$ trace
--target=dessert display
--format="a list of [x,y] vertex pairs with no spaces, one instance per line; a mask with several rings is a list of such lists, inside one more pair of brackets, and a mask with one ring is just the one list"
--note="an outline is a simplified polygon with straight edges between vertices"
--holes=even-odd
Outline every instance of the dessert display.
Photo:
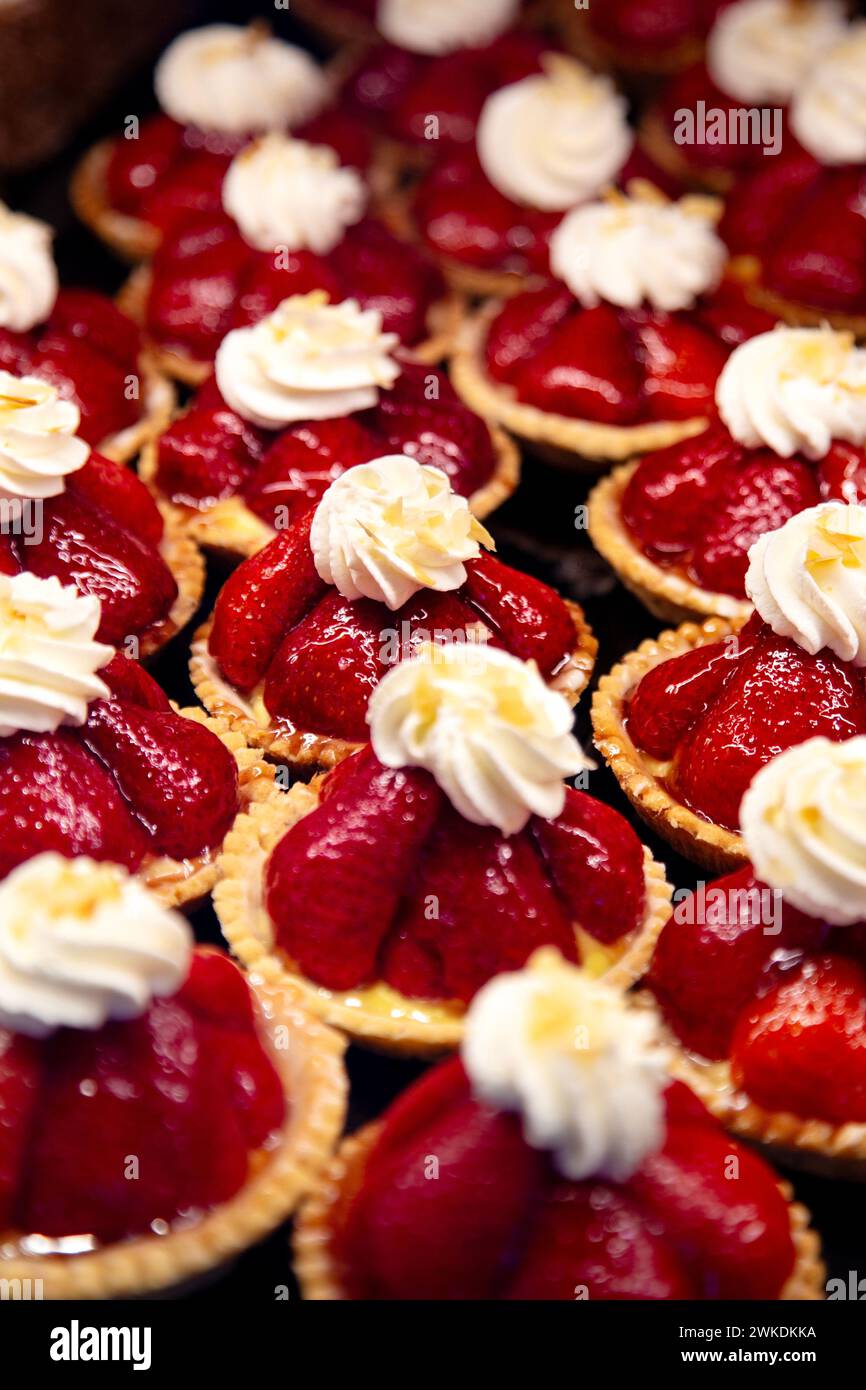
[[288,1216],[330,1153],[343,1121],[346,1085],[339,1038],[305,1012],[293,994],[245,977],[221,951],[197,948],[185,919],[156,900],[119,865],[44,853],[18,868],[0,884],[0,1045],[2,1056],[0,1151],[1,1270],[4,1279],[39,1279],[46,1299],[128,1297],[168,1288],[219,1266],[267,1234]]
[[534,663],[545,680],[574,703],[589,681],[597,645],[580,608],[540,581],[508,567],[490,553],[494,542],[441,471],[405,454],[394,454],[352,467],[332,482],[319,501],[235,570],[219,593],[211,619],[194,636],[190,674],[196,693],[208,711],[225,719],[252,744],[295,766],[331,767],[368,740],[368,702],[388,669],[428,642],[460,643],[475,652],[488,644]]
[[860,735],[839,743],[818,736],[783,752],[759,770],[742,800],[740,824],[748,859],[741,869],[702,887],[701,895],[682,895],[659,939],[648,979],[681,1052],[679,1071],[726,1127],[812,1168],[861,1178],[866,1170],[866,1097],[860,1041],[866,1005],[863,920],[866,915],[862,861],[863,809],[866,796],[866,740]]
[[[378,1122],[347,1140],[300,1213],[295,1236],[295,1268],[306,1297],[325,1299],[597,1300],[602,1299],[808,1299],[822,1296],[823,1272],[808,1218],[762,1159],[730,1139],[687,1086],[671,1080],[652,1014],[627,1008],[623,998],[547,949],[536,953],[525,970],[500,976],[482,988],[470,1007],[461,1056],[441,1063],[409,1088]],[[739,1180],[726,1180],[725,1161],[735,1158]],[[436,1181],[428,1181],[430,1155],[437,1156]]]
[[298,783],[286,794],[276,789],[240,819],[225,845],[214,903],[230,947],[251,970],[302,988],[310,1007],[361,1041],[391,1051],[426,1054],[457,1045],[467,1005],[492,976],[522,966],[537,946],[552,946],[590,971],[626,988],[643,973],[671,897],[663,873],[628,824],[614,810],[562,781],[591,767],[572,733],[568,701],[546,687],[537,667],[494,646],[427,643],[384,675],[369,701],[370,745],[310,784]]
[[716,614],[728,618],[746,618],[752,609],[744,591],[749,549],[760,536],[823,501],[861,502],[866,496],[866,351],[854,346],[851,335],[827,329],[778,329],[759,335],[734,350],[719,377],[715,391],[718,418],[704,433],[619,468],[596,485],[588,506],[591,539],[622,580],[656,616],[673,621]]
[[822,59],[846,34],[846,13],[842,0],[738,0],[721,6],[707,39],[705,59],[670,78],[642,118],[640,139],[648,155],[670,174],[717,192],[727,192],[737,176],[758,169],[772,167],[789,142],[791,106]]
[[174,392],[149,355],[143,352],[140,330],[108,297],[87,289],[60,288],[52,250],[52,231],[45,223],[0,204],[0,371],[40,379],[77,408],[79,434],[93,447],[120,461],[127,461],[168,423],[174,404]]
[[862,677],[866,658],[866,506],[829,501],[798,513],[777,530],[764,534],[750,550],[746,589],[756,609],[749,621],[710,619],[700,627],[689,623],[644,643],[601,680],[592,708],[596,742],[639,814],[686,856],[712,868],[738,867],[749,857],[738,831],[742,799],[757,772],[780,752],[818,736],[838,743],[866,732],[866,691]]
[[189,534],[209,549],[235,556],[252,555],[305,514],[345,470],[386,454],[403,453],[440,470],[477,516],[486,516],[516,488],[520,455],[510,438],[462,404],[442,372],[398,357],[396,335],[383,332],[381,313],[350,300],[331,304],[323,290],[289,298],[256,325],[228,333],[217,354],[215,374],[198,392],[188,408],[142,456],[139,471],[158,497],[183,514]]
[[703,431],[714,408],[714,390],[731,346],[767,329],[774,321],[747,304],[737,284],[722,279],[727,254],[713,227],[720,211],[717,201],[698,195],[671,202],[653,186],[636,181],[625,195],[617,192],[569,212],[551,237],[550,255],[555,281],[482,308],[467,326],[452,362],[455,386],[466,402],[559,464],[595,468],[599,461],[664,448]]

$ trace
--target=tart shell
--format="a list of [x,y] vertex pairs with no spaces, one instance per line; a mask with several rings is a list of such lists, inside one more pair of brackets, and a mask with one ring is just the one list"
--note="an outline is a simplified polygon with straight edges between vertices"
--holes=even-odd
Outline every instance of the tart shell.
[[[337,1258],[333,1248],[335,1228],[347,1206],[361,1185],[365,1163],[379,1135],[381,1123],[372,1123],[345,1139],[321,1176],[314,1191],[304,1203],[295,1222],[293,1236],[294,1268],[304,1299],[316,1301],[342,1301],[348,1298],[345,1287],[346,1271]],[[788,1204],[791,1234],[795,1252],[794,1267],[779,1295],[779,1301],[816,1301],[824,1298],[826,1273],[818,1234],[810,1225],[810,1214],[802,1204],[792,1201],[793,1191],[787,1183],[780,1183],[779,1187]]]
[[167,427],[176,408],[177,400],[176,390],[171,380],[160,369],[149,353],[143,353],[139,363],[143,412],[140,419],[126,429],[108,437],[100,443],[96,451],[117,463],[126,463],[133,459],[150,441],[156,439]]
[[595,548],[615,571],[619,579],[657,619],[676,623],[715,615],[744,621],[752,613],[752,605],[747,601],[704,589],[674,570],[657,565],[639,549],[625,524],[622,514],[622,500],[627,486],[639,464],[634,462],[619,466],[596,484],[588,499],[588,531]]
[[[275,948],[273,928],[264,903],[262,889],[265,863],[274,846],[290,828],[319,805],[320,777],[310,784],[296,783],[287,794],[275,787],[236,822],[226,839],[219,865],[219,881],[214,894],[214,906],[232,953],[246,966],[270,980],[286,980],[301,992],[307,1007],[360,1043],[388,1053],[427,1057],[457,1047],[462,1039],[465,1005],[456,1001],[427,1001],[404,996],[383,983],[338,993],[317,985],[296,971],[289,960]],[[575,924],[575,930],[586,968],[595,975],[602,975],[612,986],[627,990],[644,974],[670,910],[671,890],[661,867],[644,848],[645,909],[643,921],[618,952],[596,941]]]
[[451,362],[452,382],[460,397],[483,418],[497,423],[522,440],[537,453],[555,465],[579,471],[598,471],[605,462],[622,460],[670,446],[703,431],[709,423],[704,416],[681,421],[657,421],[629,426],[616,426],[569,417],[545,411],[519,401],[511,388],[495,382],[488,374],[484,363],[483,348],[489,326],[502,305],[496,301],[466,321]]
[[[242,734],[251,746],[263,749],[272,757],[299,769],[329,769],[363,745],[325,735],[292,729],[272,722],[263,705],[261,685],[248,696],[243,695],[223,679],[208,648],[212,618],[196,632],[191,646],[190,677],[197,696],[209,712],[227,720],[230,726]],[[598,643],[578,605],[565,599],[576,634],[575,647],[548,685],[564,695],[573,707],[589,683],[597,655]]]
[[182,519],[174,508],[160,501],[159,506],[164,522],[164,531],[159,550],[178,587],[178,594],[166,617],[146,630],[140,637],[138,655],[144,661],[165,646],[193,618],[201,603],[205,582],[205,565],[202,553],[186,532]]
[[170,1289],[218,1268],[275,1229],[292,1214],[300,1199],[314,1187],[320,1171],[330,1157],[344,1123],[348,1087],[343,1060],[345,1040],[303,1008],[296,990],[251,976],[247,979],[255,994],[271,1060],[279,1072],[290,1105],[276,1148],[236,1195],[188,1227],[174,1229],[164,1236],[144,1235],[84,1254],[39,1256],[5,1252],[10,1246],[0,1237],[0,1274],[4,1279],[42,1280],[44,1298],[77,1300],[135,1296]]
[[657,639],[645,641],[601,679],[591,704],[595,743],[638,815],[658,834],[686,858],[719,874],[742,866],[749,859],[741,836],[696,814],[671,796],[662,781],[670,768],[637,750],[627,731],[625,713],[627,702],[645,674],[660,664],[687,651],[735,636],[743,621],[712,618],[700,625],[686,623],[675,630],[663,631]]

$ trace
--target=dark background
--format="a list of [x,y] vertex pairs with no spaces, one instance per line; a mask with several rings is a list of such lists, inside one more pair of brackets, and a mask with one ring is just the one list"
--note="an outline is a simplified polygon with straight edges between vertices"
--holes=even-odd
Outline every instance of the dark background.
[[[582,604],[600,644],[596,674],[602,674],[644,638],[657,635],[659,625],[616,580],[575,521],[576,509],[584,502],[591,480],[551,468],[531,457],[524,457],[522,482],[516,495],[488,521],[502,559],[543,579]],[[154,110],[149,62],[109,100],[62,154],[30,172],[0,179],[0,194],[11,207],[45,219],[57,229],[56,254],[63,284],[92,286],[114,294],[128,271],[77,222],[67,201],[67,183],[77,158],[97,139],[120,129],[124,115]],[[866,1272],[864,1241],[864,1189],[858,1185],[790,1173],[798,1199],[807,1205],[822,1236],[829,1276],[846,1278],[850,1269]],[[286,1229],[282,1229],[204,1286],[186,1291],[190,1300],[214,1302],[227,1297],[273,1298],[275,1289],[287,1285],[295,1297]],[[423,1069],[420,1064],[388,1059],[352,1046],[347,1057],[351,1081],[350,1128],[373,1118]],[[631,819],[675,887],[694,887],[701,873],[636,821],[614,778],[602,764],[590,777],[589,790]],[[272,9],[265,1],[209,3],[187,5],[188,23],[264,16],[283,36],[316,49],[288,11]],[[182,703],[196,703],[186,674],[188,639],[195,623],[156,662],[151,670],[172,698]],[[208,906],[192,919],[199,939],[222,944],[217,920]],[[575,728],[585,748],[591,748],[590,695],[581,697]],[[222,576],[211,567],[202,613],[209,611]]]

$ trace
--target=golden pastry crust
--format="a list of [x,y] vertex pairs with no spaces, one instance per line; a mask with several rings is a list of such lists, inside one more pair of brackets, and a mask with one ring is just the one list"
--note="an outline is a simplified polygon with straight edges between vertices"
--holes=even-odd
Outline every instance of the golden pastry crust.
[[658,111],[650,107],[642,117],[638,126],[638,142],[644,151],[654,163],[666,173],[685,185],[722,196],[730,192],[735,182],[735,176],[731,171],[722,169],[697,169],[691,165],[672,139]]
[[[402,349],[398,354],[423,365],[435,365],[448,357],[461,330],[464,318],[465,306],[462,297],[452,290],[445,298],[432,304],[427,317],[427,337],[412,348]],[[213,373],[213,360],[200,361],[149,341],[147,348],[148,358],[164,376],[190,387],[201,386]],[[133,270],[117,294],[117,304],[126,315],[139,325],[144,323],[152,273],[149,264],[141,264]]]
[[743,623],[713,617],[699,626],[690,623],[662,632],[657,639],[646,641],[601,678],[591,706],[595,743],[637,813],[658,834],[687,859],[719,873],[743,866],[748,857],[741,836],[697,815],[670,795],[663,782],[671,767],[637,750],[627,731],[625,720],[626,704],[644,675],[656,666],[687,651],[734,636]]
[[165,646],[193,618],[201,603],[205,581],[205,567],[203,555],[198,547],[187,534],[183,521],[175,509],[166,503],[159,502],[159,508],[164,520],[164,531],[159,550],[178,587],[178,594],[167,616],[148,629],[139,639],[137,656],[143,661]]
[[[185,521],[189,536],[207,551],[218,553],[230,559],[248,558],[273,540],[276,532],[246,507],[239,497],[229,497],[202,511],[170,504]],[[468,498],[473,515],[483,519],[506,501],[519,483],[521,462],[519,450],[513,440],[498,426],[488,424],[496,460],[494,472],[488,481]],[[157,497],[158,440],[153,439],[144,448],[139,459],[138,474]]]
[[166,429],[172,418],[177,406],[177,394],[173,383],[158,367],[149,354],[145,352],[140,356],[139,371],[142,394],[142,414],[138,421],[122,431],[107,437],[97,446],[97,452],[118,463],[126,463],[136,457],[142,448],[155,439]]
[[[216,1269],[270,1233],[291,1215],[301,1198],[312,1190],[338,1139],[345,1117],[348,1086],[343,1060],[345,1041],[304,1008],[295,990],[250,976],[249,983],[256,996],[263,1036],[290,1103],[277,1146],[260,1166],[256,1166],[241,1191],[187,1228],[179,1227],[163,1236],[145,1235],[83,1254],[38,1256],[16,1253],[0,1256],[0,1275],[5,1279],[41,1280],[46,1299],[97,1299],[138,1296],[172,1288]],[[4,1253],[12,1243],[2,1242]]]
[[[343,1140],[336,1154],[322,1174],[313,1193],[303,1203],[294,1225],[293,1244],[295,1273],[305,1299],[319,1301],[341,1301],[348,1298],[346,1290],[346,1270],[337,1257],[333,1247],[335,1233],[350,1202],[362,1183],[365,1163],[375,1144],[381,1129],[381,1123],[373,1123]],[[792,1241],[795,1252],[795,1264],[779,1295],[782,1301],[814,1301],[824,1299],[826,1271],[821,1255],[820,1237],[810,1225],[810,1214],[802,1204],[792,1201],[793,1191],[787,1183],[780,1183],[779,1187],[788,1205]]]
[[639,549],[624,522],[622,515],[622,501],[627,485],[639,465],[639,460],[619,466],[596,484],[588,498],[588,532],[595,548],[614,570],[620,580],[654,616],[664,621],[679,623],[715,615],[744,621],[752,612],[752,605],[747,601],[701,588],[674,569],[657,565]]
[[[463,1033],[465,1006],[458,1001],[431,1002],[404,996],[380,981],[368,987],[339,992],[319,987],[301,974],[275,946],[273,927],[263,899],[264,870],[269,853],[288,830],[318,805],[322,778],[317,778],[310,784],[296,783],[288,793],[275,789],[239,818],[226,839],[219,865],[219,881],[214,893],[214,906],[230,949],[244,965],[268,979],[287,980],[302,993],[307,1006],[360,1043],[389,1053],[427,1057],[458,1047]],[[617,988],[628,989],[645,973],[660,932],[670,914],[671,890],[661,865],[644,849],[645,908],[641,926],[614,947],[606,947],[575,924],[575,931],[585,968]]]
[[[223,679],[208,648],[212,618],[196,632],[191,646],[190,677],[198,698],[209,712],[227,720],[230,726],[242,734],[251,746],[263,749],[272,757],[296,768],[330,768],[363,745],[336,738],[292,729],[271,719],[263,703],[261,685],[245,697]],[[574,705],[590,681],[599,645],[577,604],[564,599],[574,626],[576,639],[573,650],[548,684],[561,693]]]
[[511,388],[495,382],[487,373],[483,350],[489,326],[502,306],[496,302],[485,307],[466,321],[451,362],[452,382],[460,397],[483,418],[494,421],[560,466],[583,471],[597,471],[604,462],[622,460],[663,448],[702,432],[709,423],[704,416],[682,421],[660,421],[630,426],[615,426],[563,416],[520,402]]

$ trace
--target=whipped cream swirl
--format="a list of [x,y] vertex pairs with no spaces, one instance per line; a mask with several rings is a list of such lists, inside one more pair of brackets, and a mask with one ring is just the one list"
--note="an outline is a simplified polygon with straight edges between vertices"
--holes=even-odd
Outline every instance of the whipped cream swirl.
[[0,885],[0,1027],[40,1038],[61,1027],[95,1030],[112,1020],[126,1020],[142,1015],[153,998],[175,994],[189,973],[193,942],[190,926],[180,914],[165,907],[123,868],[84,857],[69,860],[56,853],[42,853],[18,867]]
[[715,396],[719,414],[733,437],[747,448],[767,447],[783,458],[797,453],[815,461],[825,456],[835,439],[862,446],[866,440],[866,350],[855,347],[852,335],[825,328],[777,328],[746,341],[733,351],[717,380]]
[[388,767],[418,766],[428,770],[464,819],[476,824],[496,826],[505,836],[519,832],[533,814],[551,820],[561,813],[566,799],[563,779],[593,766],[571,733],[572,713],[566,699],[546,686],[534,663],[522,661],[502,650],[481,643],[455,642],[443,645],[424,644],[414,659],[401,662],[386,674],[370,699],[368,716],[374,753]]
[[61,399],[56,388],[44,380],[32,376],[18,377],[0,370],[0,497],[45,499],[59,495],[64,491],[66,476],[80,469],[90,456],[90,446],[75,435],[80,421],[80,409],[72,402]]
[[779,636],[791,638],[812,656],[827,647],[841,660],[859,666],[866,666],[866,506],[829,501],[794,515],[781,527],[760,537],[750,549],[745,588],[761,617]]
[[215,371],[219,391],[231,409],[261,428],[275,429],[298,420],[336,418],[375,406],[380,388],[391,388],[401,369],[391,356],[399,341],[396,334],[382,332],[382,315],[376,310],[362,311],[357,301],[348,299],[332,306],[323,290],[288,298],[257,324],[230,332],[222,342],[216,356]]
[[604,200],[575,209],[565,216],[550,238],[550,266],[584,307],[594,307],[602,301],[631,309],[646,304],[659,311],[675,311],[690,308],[701,294],[717,286],[728,254],[714,227],[720,206],[712,199],[688,196],[677,203],[669,202],[648,189],[644,192],[630,189],[630,197],[615,193]]
[[757,876],[800,910],[836,926],[866,921],[866,737],[860,736],[841,743],[816,737],[781,753],[756,774],[742,801],[740,816],[743,837]]
[[635,1173],[646,1156],[662,1147],[665,1131],[664,1091],[667,1083],[667,1056],[659,1041],[655,1013],[629,1007],[623,994],[589,977],[549,948],[536,952],[522,971],[498,975],[478,992],[468,1010],[462,1057],[475,1096],[485,1104],[522,1115],[524,1138],[534,1148],[551,1151],[559,1173],[573,1182],[596,1176],[622,1182]]
[[627,105],[608,78],[591,72],[576,60],[553,53],[544,59],[544,71],[499,89],[486,100],[479,120],[476,139],[478,156],[487,177],[500,192],[516,202],[547,211],[562,211],[598,194],[609,183],[615,180],[631,149],[634,139],[627,121]]
[[467,499],[453,492],[449,480],[439,468],[423,466],[407,455],[390,455],[350,468],[329,487],[317,507],[309,536],[317,574],[349,600],[369,598],[396,610],[421,589],[445,592],[458,589],[466,580],[465,562],[478,556],[481,543],[492,548],[492,539],[470,511]]
[[25,572],[12,576],[0,575],[0,737],[7,737],[21,730],[40,733],[56,730],[61,724],[81,725],[86,721],[88,702],[109,696],[108,686],[95,674],[114,656],[114,649],[94,640],[101,620],[99,599],[79,594],[73,586],[62,586],[55,576],[46,579]]
[[490,43],[514,23],[518,16],[521,0],[379,0],[376,22],[379,32],[388,42],[413,52],[429,55],[438,55],[469,47],[480,46]]
[[798,140],[817,160],[826,165],[860,164],[866,162],[866,20],[851,26],[846,38],[817,61],[809,70],[794,96],[790,116],[791,129]]
[[329,97],[329,85],[322,70],[305,51],[272,36],[265,25],[253,24],[247,27],[214,23],[179,35],[166,49],[155,68],[154,84],[157,98],[164,112],[178,123],[235,136],[297,126],[315,115]]
[[48,225],[27,215],[13,212],[4,204],[0,202],[0,327],[16,332],[26,332],[47,319],[53,309],[58,290],[58,277],[52,251],[53,231]]
[[840,40],[845,31],[845,8],[836,0],[740,0],[722,10],[709,35],[707,45],[707,65],[713,81],[727,95],[745,102],[762,104],[787,103],[823,53]]
[[336,153],[327,146],[318,146],[273,132],[247,145],[232,161],[222,186],[223,208],[236,222],[246,242],[260,251],[271,251],[284,246],[291,251],[310,250],[321,256],[330,252],[342,239],[346,229],[361,220],[367,200],[365,184],[356,170],[340,166]]

